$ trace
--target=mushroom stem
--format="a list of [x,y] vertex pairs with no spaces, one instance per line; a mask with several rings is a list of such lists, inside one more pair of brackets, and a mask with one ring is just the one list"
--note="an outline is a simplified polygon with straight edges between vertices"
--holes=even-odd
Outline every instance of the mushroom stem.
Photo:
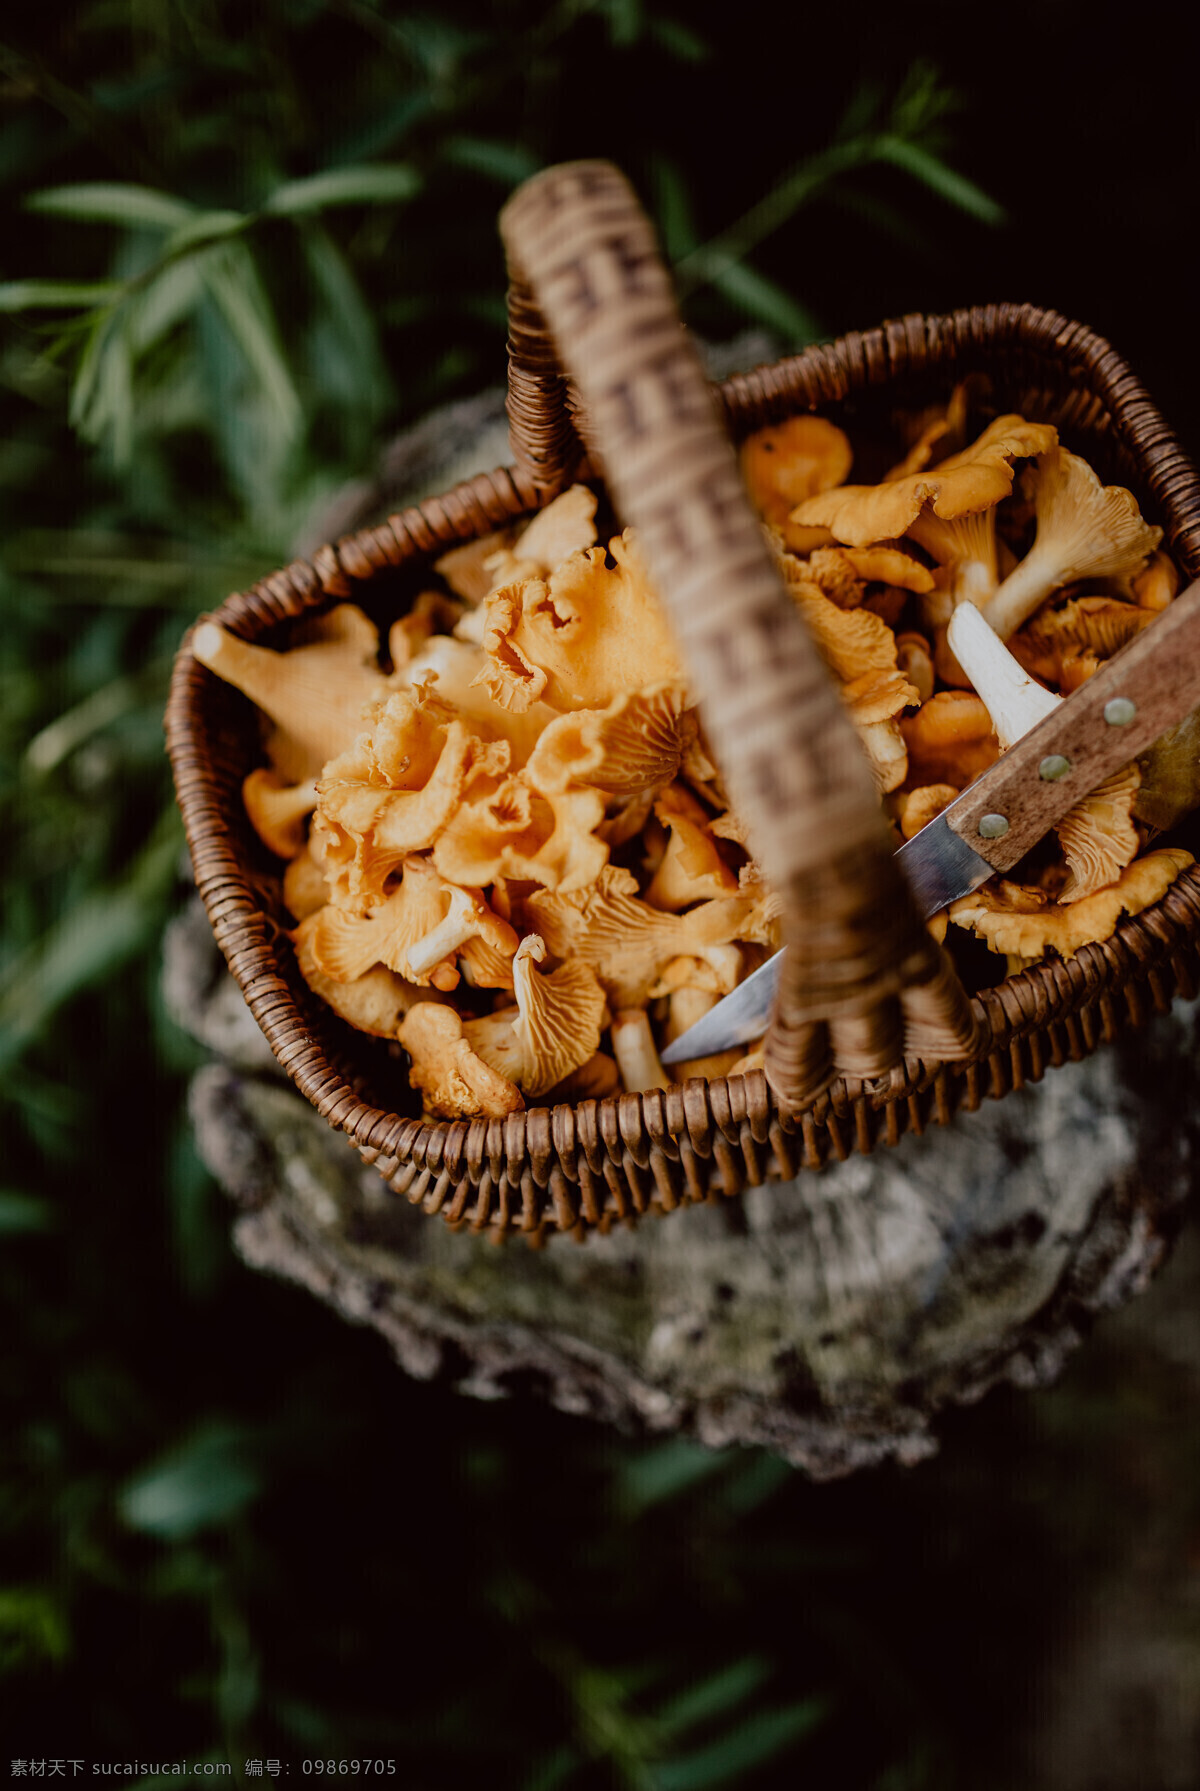
[[626,1009],[617,1012],[612,1023],[612,1047],[626,1092],[636,1092],[651,1088],[665,1088],[670,1085],[658,1056],[650,1027],[649,1017],[645,1009]]
[[267,747],[274,764],[289,780],[298,782],[315,775],[355,737],[365,705],[387,694],[385,677],[337,639],[280,652],[247,643],[210,621],[198,625],[190,642],[194,658],[252,700],[278,729]]
[[408,946],[407,956],[410,973],[416,977],[424,976],[437,964],[457,950],[481,931],[480,918],[481,904],[464,890],[448,886],[449,907],[443,920],[421,939]]
[[948,644],[988,710],[1002,750],[1007,749],[1055,709],[1062,700],[1030,677],[993,630],[987,617],[972,604],[961,604],[952,616],[947,633]]
[[1038,458],[1036,480],[1037,534],[1032,549],[1005,580],[985,607],[986,618],[1004,641],[1059,587],[1082,578],[1134,573],[1161,540],[1162,529],[1144,523],[1134,496],[1123,487],[1104,487],[1086,461],[1058,447]]

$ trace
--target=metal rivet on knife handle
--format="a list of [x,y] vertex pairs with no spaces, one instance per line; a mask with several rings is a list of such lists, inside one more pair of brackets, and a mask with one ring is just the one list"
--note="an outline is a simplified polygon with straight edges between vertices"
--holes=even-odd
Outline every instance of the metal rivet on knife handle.
[[981,817],[978,824],[978,832],[981,837],[989,839],[1000,838],[1008,832],[1010,823],[1006,817],[997,813],[988,813]]
[[1123,727],[1128,725],[1136,718],[1137,710],[1136,704],[1126,697],[1116,697],[1106,703],[1103,712],[1105,722],[1112,727]]
[[1044,781],[1059,781],[1071,771],[1071,761],[1062,754],[1049,754],[1039,762],[1038,773],[1040,778]]

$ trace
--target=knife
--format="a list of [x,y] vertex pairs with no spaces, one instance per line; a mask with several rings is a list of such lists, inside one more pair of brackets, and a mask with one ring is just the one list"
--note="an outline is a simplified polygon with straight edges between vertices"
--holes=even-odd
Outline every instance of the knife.
[[[926,917],[1012,867],[1078,802],[1200,704],[1200,579],[1179,596],[1148,626],[1013,746],[896,854],[921,912]],[[781,950],[670,1045],[660,1056],[664,1066],[708,1055],[760,1038],[767,1029],[783,956]]]

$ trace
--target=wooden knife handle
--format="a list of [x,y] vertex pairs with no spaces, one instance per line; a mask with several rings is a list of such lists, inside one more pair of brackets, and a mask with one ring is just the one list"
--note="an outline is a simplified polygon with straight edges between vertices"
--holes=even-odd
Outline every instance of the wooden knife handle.
[[[1199,580],[1177,597],[1154,621],[1012,748],[969,789],[947,816],[949,826],[1001,873],[1010,870],[1072,807],[1113,773],[1136,757],[1200,703],[1200,584]],[[999,838],[980,834],[979,825],[984,816],[1003,816],[1009,827]],[[1067,759],[1070,768],[1064,776],[1047,778],[1041,768],[1052,755]]]

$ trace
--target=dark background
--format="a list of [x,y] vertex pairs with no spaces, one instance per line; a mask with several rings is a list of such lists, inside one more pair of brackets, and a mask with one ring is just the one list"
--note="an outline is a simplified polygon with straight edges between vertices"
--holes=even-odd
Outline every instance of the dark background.
[[[765,326],[785,346],[914,310],[1015,298],[1055,307],[1111,337],[1194,452],[1200,433],[1191,241],[1196,219],[1195,47],[1183,8],[1040,5],[665,9],[653,3],[444,5],[424,13],[382,0],[91,0],[20,12],[0,49],[1,309],[0,811],[4,878],[0,958],[0,1297],[3,1301],[0,1653],[10,1758],[152,1762],[161,1755],[230,1759],[394,1756],[401,1786],[671,1790],[811,1784],[900,1789],[1032,1784],[1054,1678],[1105,1621],[1160,1662],[1144,1684],[1194,1687],[1200,1519],[1195,1360],[1171,1345],[1132,1315],[1103,1329],[1052,1395],[999,1394],[946,1420],[939,1461],[814,1488],[766,1455],[629,1443],[530,1407],[482,1407],[404,1382],[378,1343],[233,1259],[224,1204],[193,1153],[181,1100],[198,1052],[162,1015],[157,939],[186,894],[159,724],[169,657],[189,618],[276,564],[344,481],[367,474],[384,439],[434,406],[501,378],[503,275],[494,216],[516,179],[553,159],[608,154],[632,174],[690,284],[687,317],[710,340]],[[1154,1693],[1132,1687],[1130,1759],[1055,1785],[1189,1785],[1188,1765],[1153,1765]],[[778,220],[718,282],[697,283],[687,257],[775,195]],[[182,201],[219,251],[199,285],[146,210],[145,191]],[[277,200],[286,181],[402,163],[413,181],[403,201],[352,177],[338,202]],[[869,154],[822,186],[830,149],[874,134],[908,145],[898,161]],[[20,285],[115,280],[115,294]],[[82,183],[94,196],[36,203],[30,196]]]

